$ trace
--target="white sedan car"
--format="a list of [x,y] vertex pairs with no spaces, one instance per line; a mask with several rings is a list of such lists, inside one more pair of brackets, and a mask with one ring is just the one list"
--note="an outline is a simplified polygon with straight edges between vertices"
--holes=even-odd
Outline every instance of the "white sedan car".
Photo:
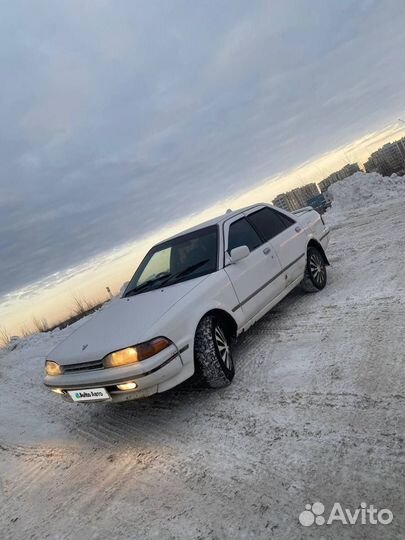
[[308,207],[292,214],[265,204],[259,204],[220,216],[154,246],[145,256],[120,298],[98,312],[50,353],[45,365],[45,386],[68,401],[82,402],[107,401],[117,402],[143,397],[172,388],[195,374],[209,387],[220,387],[230,383],[235,373],[231,347],[234,338],[245,331],[299,284],[309,291],[317,291],[325,288],[327,259],[325,252],[329,237],[329,230],[318,213]]

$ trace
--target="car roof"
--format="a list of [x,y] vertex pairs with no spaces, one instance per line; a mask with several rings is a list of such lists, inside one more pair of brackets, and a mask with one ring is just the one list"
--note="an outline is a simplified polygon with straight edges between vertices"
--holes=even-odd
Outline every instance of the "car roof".
[[182,236],[189,233],[194,232],[207,227],[214,225],[219,225],[231,218],[248,210],[258,207],[265,206],[269,205],[266,203],[257,203],[252,205],[235,210],[236,211],[228,210],[227,212],[209,220],[182,231],[166,239],[160,243]]

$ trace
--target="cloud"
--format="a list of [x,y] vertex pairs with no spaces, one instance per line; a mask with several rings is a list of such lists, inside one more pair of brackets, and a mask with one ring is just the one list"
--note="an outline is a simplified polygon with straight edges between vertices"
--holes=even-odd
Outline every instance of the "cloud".
[[346,2],[303,1],[190,3],[185,1],[159,2],[56,2],[41,0],[30,8],[23,2],[7,2],[0,23],[0,54],[5,75],[0,90],[0,108],[3,120],[0,148],[2,171],[0,179],[0,295],[61,272],[118,245],[123,244],[251,186],[257,182],[373,130],[402,111],[405,95],[405,75],[400,68],[405,60],[403,19],[405,7],[401,0],[385,2]]

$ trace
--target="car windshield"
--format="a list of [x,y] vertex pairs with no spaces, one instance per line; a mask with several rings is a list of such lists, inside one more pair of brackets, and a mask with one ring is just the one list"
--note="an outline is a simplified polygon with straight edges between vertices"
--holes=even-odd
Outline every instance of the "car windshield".
[[218,227],[214,225],[172,239],[159,244],[151,249],[144,258],[125,290],[123,297],[127,297],[161,287],[170,285],[211,273],[217,270],[218,252]]

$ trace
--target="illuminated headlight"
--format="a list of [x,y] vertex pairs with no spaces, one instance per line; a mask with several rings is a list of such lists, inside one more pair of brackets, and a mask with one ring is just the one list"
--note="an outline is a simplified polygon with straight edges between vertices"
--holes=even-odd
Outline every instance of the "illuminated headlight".
[[117,384],[117,388],[122,391],[126,391],[133,390],[137,388],[137,384],[134,382],[129,382],[125,383]]
[[104,368],[118,367],[133,364],[151,357],[173,344],[167,338],[159,337],[147,342],[142,343],[135,346],[126,348],[109,354],[103,359]]
[[47,375],[54,376],[62,374],[63,372],[62,368],[57,362],[49,360],[46,360],[45,365],[45,370]]

